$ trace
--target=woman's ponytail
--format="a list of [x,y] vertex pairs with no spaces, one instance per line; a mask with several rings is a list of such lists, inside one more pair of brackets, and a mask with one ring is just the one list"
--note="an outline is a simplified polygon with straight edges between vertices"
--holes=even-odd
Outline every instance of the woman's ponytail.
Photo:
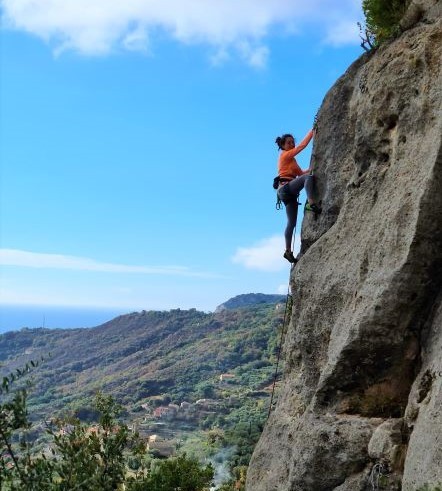
[[282,147],[283,141],[282,143],[282,138],[279,136],[278,136],[275,141],[275,142],[277,145],[280,150]]
[[277,137],[275,141],[275,142],[282,151],[284,145],[287,138],[294,138],[293,135],[289,134],[285,134],[281,136],[279,136]]

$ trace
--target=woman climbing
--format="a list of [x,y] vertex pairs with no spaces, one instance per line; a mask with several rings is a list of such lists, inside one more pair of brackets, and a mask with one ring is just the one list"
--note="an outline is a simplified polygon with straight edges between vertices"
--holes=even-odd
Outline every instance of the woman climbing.
[[295,158],[309,143],[315,134],[313,128],[305,137],[300,144],[296,146],[294,138],[291,134],[285,134],[276,138],[275,142],[281,151],[278,162],[278,173],[279,177],[278,196],[285,206],[287,217],[287,224],[284,235],[286,248],[283,257],[291,263],[296,263],[296,259],[293,254],[291,246],[293,232],[297,221],[298,203],[298,196],[303,187],[305,187],[307,196],[306,210],[319,214],[322,210],[315,202],[313,196],[313,189],[314,179],[310,168],[304,171],[299,166]]

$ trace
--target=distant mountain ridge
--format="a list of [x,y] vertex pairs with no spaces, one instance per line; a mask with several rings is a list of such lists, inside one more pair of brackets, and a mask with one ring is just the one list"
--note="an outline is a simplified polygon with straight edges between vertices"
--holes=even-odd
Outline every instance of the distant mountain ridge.
[[262,304],[275,304],[285,302],[287,296],[283,295],[275,294],[251,293],[246,294],[241,294],[234,297],[221,304],[216,308],[215,312],[219,312],[225,309],[233,309],[245,307]]

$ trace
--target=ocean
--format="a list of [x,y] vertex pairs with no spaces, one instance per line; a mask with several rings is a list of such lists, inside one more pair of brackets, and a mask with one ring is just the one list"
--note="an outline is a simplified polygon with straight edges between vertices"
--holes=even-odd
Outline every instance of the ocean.
[[102,324],[122,314],[130,313],[130,311],[121,310],[66,307],[30,306],[6,305],[0,305],[0,334],[9,331],[19,330],[25,327],[30,328],[46,327],[47,328],[81,328],[94,327]]

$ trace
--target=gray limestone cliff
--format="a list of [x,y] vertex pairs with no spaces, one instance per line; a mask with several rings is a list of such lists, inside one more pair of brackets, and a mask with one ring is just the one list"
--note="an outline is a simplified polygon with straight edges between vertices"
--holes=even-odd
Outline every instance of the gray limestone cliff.
[[310,213],[305,217],[302,228],[302,256],[292,273],[293,310],[284,346],[285,369],[277,401],[254,452],[249,468],[246,489],[250,491],[353,491],[379,489],[415,491],[427,484],[433,486],[442,482],[442,85],[442,43],[441,0],[413,0],[403,21],[404,30],[399,37],[357,60],[327,93],[319,113],[319,130],[314,142],[313,157],[318,196],[325,210],[316,221]]

